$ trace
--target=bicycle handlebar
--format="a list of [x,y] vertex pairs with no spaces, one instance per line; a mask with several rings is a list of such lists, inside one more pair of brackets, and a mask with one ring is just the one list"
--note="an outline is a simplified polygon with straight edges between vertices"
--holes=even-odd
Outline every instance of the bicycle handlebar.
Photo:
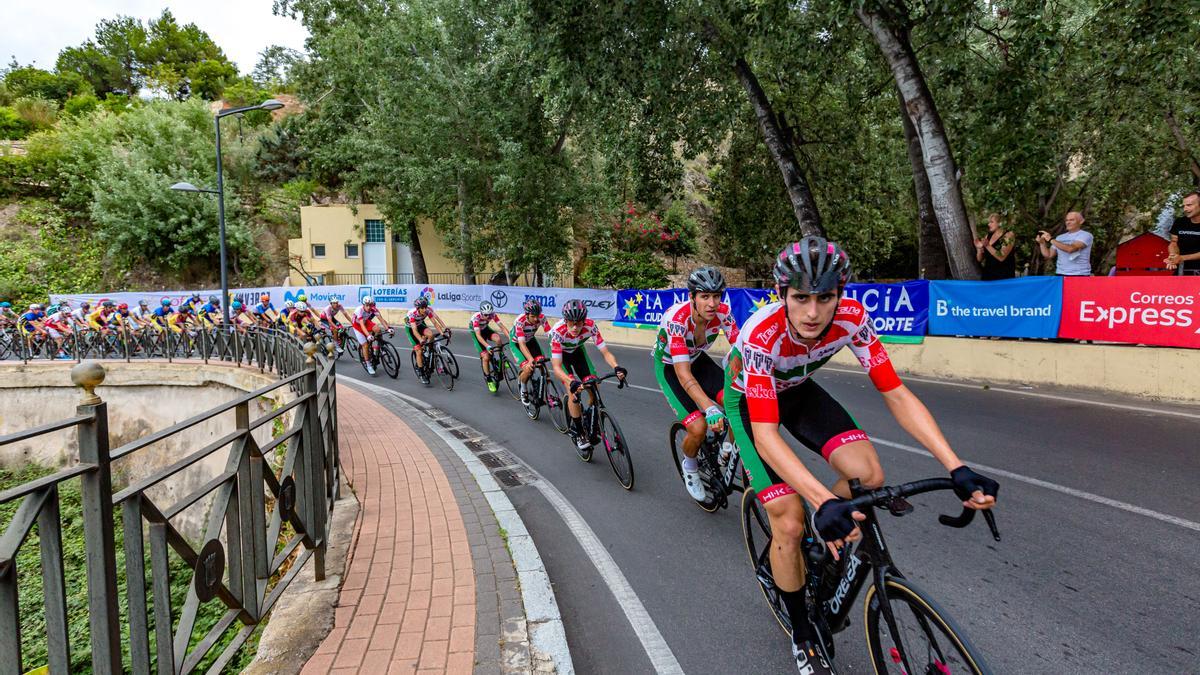
[[[584,386],[599,386],[600,383],[606,380],[618,376],[615,371],[609,374],[582,381]],[[618,384],[618,389],[623,389],[626,385],[626,380],[620,380]]]
[[[940,477],[915,481],[894,486],[885,486],[862,494],[848,501],[855,508],[869,506],[886,508],[895,513],[892,507],[895,500],[924,493],[945,490],[955,490],[953,479]],[[979,510],[964,507],[959,516],[939,515],[938,522],[948,527],[963,528],[970,524]],[[1001,540],[995,521],[994,513],[990,510],[983,510],[983,515],[995,541]]]

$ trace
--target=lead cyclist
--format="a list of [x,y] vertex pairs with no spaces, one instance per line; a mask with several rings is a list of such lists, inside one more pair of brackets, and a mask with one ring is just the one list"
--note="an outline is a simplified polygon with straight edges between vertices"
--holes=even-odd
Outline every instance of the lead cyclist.
[[[845,346],[851,349],[903,429],[919,441],[950,473],[957,495],[969,509],[988,509],[994,506],[999,484],[969,469],[953,451],[927,408],[899,379],[863,305],[842,294],[851,272],[850,260],[836,244],[815,236],[784,246],[773,269],[779,301],[758,309],[743,325],[729,359],[724,400],[725,410],[753,489],[768,515],[772,536],[769,554],[774,579],[793,625],[792,652],[800,673],[831,673],[815,645],[816,636],[809,622],[804,587],[805,572],[801,544],[805,529],[805,501],[817,508],[813,525],[837,560],[842,546],[860,537],[857,523],[866,517],[848,506],[848,480],[858,478],[868,489],[883,486],[884,474],[876,451],[866,434],[840,404],[809,376]],[[780,434],[780,425],[810,450],[819,453],[841,477],[831,490],[812,475]]]

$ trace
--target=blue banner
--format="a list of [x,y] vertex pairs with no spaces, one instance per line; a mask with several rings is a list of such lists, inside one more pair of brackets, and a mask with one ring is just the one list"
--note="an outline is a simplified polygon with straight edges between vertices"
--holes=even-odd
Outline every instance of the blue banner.
[[959,281],[930,281],[930,308],[929,333],[939,335],[1051,338],[1057,337],[1062,305],[1062,279],[1058,277],[1043,277],[1039,276],[987,282]]
[[929,317],[929,282],[924,279],[900,283],[856,283],[848,284],[845,291],[846,295],[859,301],[867,311],[878,334],[885,335],[918,337],[925,336]]
[[752,289],[738,288],[727,291],[728,303],[735,320],[739,327],[744,325],[753,313],[758,309],[767,304],[779,301],[774,289]]
[[626,289],[618,291],[617,298],[616,322],[646,325],[646,326],[657,325],[661,320],[663,313],[674,304],[685,301],[689,298],[688,291],[684,289],[652,290]]

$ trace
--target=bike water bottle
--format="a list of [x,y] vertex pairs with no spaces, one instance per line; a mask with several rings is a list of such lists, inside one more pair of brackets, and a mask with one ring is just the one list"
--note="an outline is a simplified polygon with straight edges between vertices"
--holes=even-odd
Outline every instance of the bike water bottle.
[[719,457],[719,463],[723,466],[727,464],[733,452],[734,448],[733,444],[727,440],[722,442]]

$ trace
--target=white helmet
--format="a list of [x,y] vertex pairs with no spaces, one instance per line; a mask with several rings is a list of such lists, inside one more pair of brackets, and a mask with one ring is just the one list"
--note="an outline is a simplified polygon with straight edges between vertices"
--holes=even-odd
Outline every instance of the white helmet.
[[300,301],[295,304],[295,309],[302,312],[307,310],[308,306],[306,302]]
[[285,300],[285,306],[288,308],[293,308],[295,307],[295,303],[291,300],[287,300],[286,302]]
[[371,296],[364,296],[362,299],[362,303],[365,305],[375,305],[375,299]]

